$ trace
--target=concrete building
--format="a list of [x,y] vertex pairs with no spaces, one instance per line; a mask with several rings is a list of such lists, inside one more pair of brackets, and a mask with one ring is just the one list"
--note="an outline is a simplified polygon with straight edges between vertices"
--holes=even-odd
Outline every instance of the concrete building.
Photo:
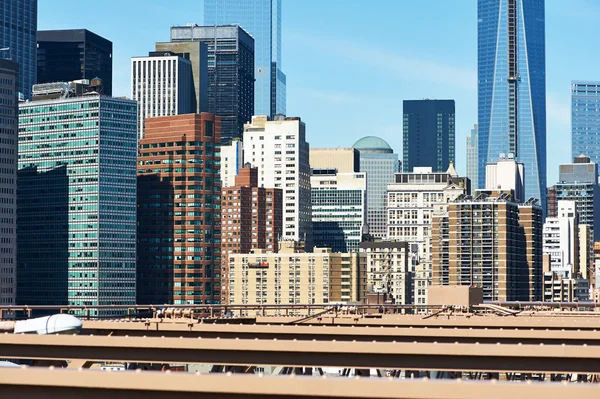
[[366,254],[367,293],[369,297],[370,302],[380,303],[409,304],[413,303],[413,295],[412,291],[413,283],[413,275],[409,265],[409,244],[405,242],[383,242],[363,242],[360,244],[361,252]]
[[590,300],[590,282],[586,279],[576,277],[572,278],[568,278],[558,273],[552,272],[545,272],[543,276],[543,302],[585,302]]
[[544,255],[550,255],[550,266],[549,271],[553,272],[565,278],[572,278],[579,272],[579,227],[576,209],[576,203],[573,201],[558,201],[558,205],[559,209],[557,217],[547,217],[543,227],[543,251]]
[[283,240],[305,241],[306,248],[312,248],[312,228],[309,153],[309,145],[306,141],[305,124],[298,118],[285,117],[279,114],[272,122],[266,116],[253,116],[251,123],[245,125],[243,142],[244,148],[244,162],[258,168],[258,185],[267,188],[279,188],[283,190]]
[[[234,254],[229,256],[229,304],[313,304],[336,303],[362,303],[366,295],[365,254],[356,253],[333,253],[328,248],[315,248],[313,253],[305,253],[303,244],[292,241],[280,241],[277,254],[258,249],[249,254]],[[272,312],[281,312],[280,309]]]
[[132,98],[138,102],[138,136],[140,140],[144,138],[145,125],[148,118],[194,113],[196,109],[195,94],[193,84],[192,66],[190,61],[174,53],[164,52],[152,52],[146,57],[133,57],[131,61],[131,71],[132,75],[131,88]]
[[578,271],[582,278],[589,279],[592,277],[595,265],[594,254],[594,243],[595,245],[592,226],[579,224],[579,231],[578,239],[579,247],[579,267]]
[[338,173],[351,173],[360,171],[360,154],[358,150],[354,148],[311,148],[309,156],[310,164],[311,168],[316,169],[336,169]]
[[422,100],[403,100],[403,171],[412,173],[415,167],[431,167],[434,172],[443,172],[448,169],[449,165],[455,163],[455,100],[439,100],[426,99]]
[[278,240],[282,237],[282,189],[258,187],[258,172],[257,168],[246,167],[241,169],[235,179],[235,186],[223,188],[222,192],[221,221],[221,234],[222,238],[221,251],[223,284],[223,301],[228,300],[228,277],[229,256],[233,254],[247,254],[256,249],[261,249],[268,253],[278,252]]
[[360,158],[360,172],[366,173],[367,179],[367,224],[369,228],[369,233],[376,238],[383,239],[386,235],[386,205],[387,185],[394,182],[394,174],[400,171],[399,167],[398,156],[384,139],[372,136],[366,136],[356,142],[353,146],[354,149],[358,150]]
[[512,154],[501,154],[497,162],[488,163],[486,166],[486,179],[485,190],[500,190],[505,191],[512,190],[514,193],[514,200],[518,203],[526,202],[524,197],[525,193],[524,182],[524,163],[515,161]]
[[18,117],[17,88],[19,65],[13,61],[0,59],[0,162],[2,166],[0,170],[0,212],[3,216],[0,220],[0,305],[15,305],[17,292],[17,201]]
[[466,176],[470,179],[473,190],[478,189],[478,133],[478,128],[476,123],[471,131],[471,134],[466,137]]
[[312,226],[314,246],[331,248],[333,252],[353,252],[358,251],[362,236],[362,230],[366,222],[367,200],[367,182],[365,173],[338,173],[336,169],[313,169],[311,179]]
[[485,190],[476,192],[476,197],[461,196],[447,204],[436,204],[432,219],[432,239],[433,285],[472,285],[482,287],[484,299],[506,301],[519,300],[523,301],[540,300],[542,296],[542,271],[543,267],[542,242],[542,208],[534,203],[516,204],[510,192]]
[[97,78],[101,79],[103,83],[103,94],[112,96],[112,82],[113,46],[112,42],[96,34],[85,29],[70,29],[68,30],[43,30],[37,32],[37,83],[63,82],[84,79],[90,80]]
[[236,139],[227,144],[221,146],[221,179],[223,188],[233,186],[236,184],[235,179],[240,170],[243,166],[243,143],[239,140]]
[[123,313],[117,310],[93,311],[93,305],[134,305],[136,286],[136,201],[137,105],[135,101],[108,97],[92,93],[82,96],[74,94],[83,88],[75,84],[56,83],[35,85],[34,90],[34,101],[19,103],[19,157],[17,213],[18,223],[17,302],[21,304],[48,305],[75,305],[92,307],[92,313],[100,316]]
[[162,304],[220,304],[221,232],[220,224],[221,190],[219,175],[220,118],[210,113],[201,113],[148,119],[145,138],[140,141],[138,176],[138,280],[137,303]]

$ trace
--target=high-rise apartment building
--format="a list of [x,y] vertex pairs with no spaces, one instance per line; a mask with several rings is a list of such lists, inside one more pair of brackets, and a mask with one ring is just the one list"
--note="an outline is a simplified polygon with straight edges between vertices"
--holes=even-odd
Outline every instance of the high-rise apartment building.
[[0,53],[0,58],[9,59],[17,62],[19,66],[19,71],[17,79],[17,91],[23,94],[26,99],[31,99],[32,87],[36,82],[37,64],[36,40],[37,32],[37,0],[3,0],[0,4],[0,48],[4,48]]
[[537,198],[545,207],[546,181],[546,96],[545,53],[545,0],[478,0],[478,125],[479,187],[485,187],[485,164],[497,161],[499,153],[514,154],[515,159],[525,165],[525,198]]
[[433,285],[472,285],[482,287],[484,300],[510,301],[515,300],[528,301],[541,299],[542,291],[542,208],[534,203],[517,204],[513,201],[511,193],[498,190],[483,190],[476,193],[476,197],[462,196],[446,204],[437,204],[432,215],[432,241]]
[[222,301],[228,300],[228,277],[229,256],[236,254],[247,254],[256,249],[262,249],[269,253],[277,252],[279,240],[282,236],[282,189],[258,187],[258,172],[257,168],[246,167],[241,169],[235,179],[235,185],[230,187],[223,187],[222,192],[221,220],[222,242],[221,246],[222,258]]
[[239,26],[234,25],[224,26],[205,26],[190,25],[171,27],[171,43],[167,46],[162,43],[157,43],[156,47],[161,49],[167,47],[176,51],[173,46],[181,43],[194,42],[204,43],[207,47],[208,111],[221,117],[222,131],[221,139],[223,144],[227,144],[231,139],[242,138],[245,123],[250,122],[254,109],[255,77],[254,71],[255,59],[255,39]]
[[204,16],[203,25],[208,26],[228,25],[233,24],[239,25],[255,39],[255,59],[254,74],[256,78],[254,108],[252,115],[266,115],[273,118],[278,114],[286,114],[286,76],[282,71],[282,0],[254,0],[250,1],[228,0],[204,0]]
[[132,98],[138,102],[138,136],[140,140],[144,137],[146,119],[149,118],[193,113],[197,110],[195,93],[193,82],[192,66],[189,60],[170,52],[151,52],[148,57],[133,57],[131,61],[131,71],[132,75],[131,88]]
[[547,217],[543,227],[543,253],[550,256],[550,264],[549,271],[560,275],[564,278],[573,278],[579,272],[579,227],[575,201],[558,201],[558,217]]
[[403,100],[403,171],[412,172],[414,167],[431,167],[434,172],[443,172],[447,170],[450,163],[455,163],[455,100],[427,100]]
[[2,216],[0,220],[0,305],[16,305],[17,263],[17,175],[18,133],[18,117],[17,88],[19,65],[13,61],[0,59],[0,163],[2,167],[0,171],[0,212]]
[[[360,253],[333,253],[329,248],[316,248],[310,253],[305,253],[302,244],[292,241],[281,241],[277,253],[268,253],[264,250],[255,250],[250,254],[229,255],[229,304],[267,304],[272,305],[346,303],[359,303],[364,300],[366,291],[365,255]],[[278,315],[282,310],[266,311]]]
[[65,82],[83,79],[91,80],[97,78],[101,79],[103,83],[104,95],[112,96],[112,79],[113,47],[112,42],[96,34],[85,29],[73,29],[71,30],[46,30],[37,32],[37,83]]
[[471,134],[466,137],[466,176],[470,179],[473,190],[478,189],[478,133],[478,129],[476,123],[471,131]]
[[360,154],[358,150],[354,148],[310,148],[310,166],[314,169],[336,169],[338,173],[351,173],[360,171]]
[[384,238],[387,232],[386,225],[386,204],[387,186],[394,182],[394,174],[399,171],[398,155],[393,150],[386,141],[380,138],[372,136],[366,136],[355,143],[352,148],[358,150],[360,162],[360,172],[366,173],[367,181],[367,224],[369,228],[369,233],[376,238]]
[[600,163],[600,81],[572,81],[571,86],[571,103],[572,157],[574,158],[581,154],[585,154],[595,163]]
[[306,248],[312,248],[311,190],[310,181],[309,145],[306,141],[306,130],[305,125],[298,117],[285,117],[279,114],[274,120],[270,120],[265,116],[253,116],[251,123],[245,125],[243,142],[244,148],[244,162],[258,168],[258,185],[267,188],[279,188],[283,190],[283,240],[305,241]]
[[234,140],[229,143],[221,146],[221,180],[223,188],[233,186],[236,184],[235,179],[243,165],[243,145],[241,140]]
[[524,184],[524,164],[515,160],[512,154],[500,154],[498,161],[486,164],[486,171],[485,190],[513,190],[513,199],[518,203],[525,202],[526,198],[524,198],[525,193]]
[[[137,105],[135,101],[108,97],[92,93],[77,97],[67,83],[37,84],[34,88],[34,101],[19,104],[19,161],[17,207],[18,226],[17,237],[17,302],[21,304],[94,306],[101,305],[134,305],[136,285],[136,207]],[[96,315],[108,315],[118,311],[105,310]]]
[[220,164],[220,118],[208,113],[152,118],[147,120],[145,137],[141,140],[138,167],[138,276],[137,303],[164,304],[220,304],[221,284],[221,228],[220,224],[221,188],[219,176]]
[[366,224],[367,198],[367,182],[365,173],[340,173],[335,169],[313,169],[311,179],[312,215],[313,242],[315,246],[331,248],[333,252],[353,252],[358,251],[362,236],[362,228]]

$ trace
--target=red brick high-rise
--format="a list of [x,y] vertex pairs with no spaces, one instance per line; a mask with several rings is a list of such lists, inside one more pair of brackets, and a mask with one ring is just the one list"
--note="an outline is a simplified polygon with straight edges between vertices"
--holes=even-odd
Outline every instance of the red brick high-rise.
[[220,303],[221,291],[221,247],[220,208],[221,202],[220,161],[221,118],[209,113],[152,118],[146,119],[145,136],[140,142],[140,152],[138,160],[138,225],[137,304],[203,304]]

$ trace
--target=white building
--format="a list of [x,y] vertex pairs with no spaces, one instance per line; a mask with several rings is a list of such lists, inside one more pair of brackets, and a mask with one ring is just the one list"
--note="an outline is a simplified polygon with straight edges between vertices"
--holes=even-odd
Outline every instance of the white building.
[[190,61],[170,52],[152,52],[148,57],[133,57],[131,62],[132,74],[131,92],[132,98],[138,102],[138,139],[144,138],[145,119],[150,117],[171,116],[190,113],[195,113],[196,107],[194,85],[192,71],[192,65]]
[[514,198],[515,202],[520,203],[526,202],[527,198],[524,198],[524,163],[515,161],[513,154],[508,154],[508,157],[501,153],[498,161],[493,163],[488,163],[486,166],[486,190],[514,190]]
[[466,137],[466,176],[471,180],[472,190],[478,189],[478,164],[479,160],[478,155],[478,126],[476,123],[471,131],[471,134]]
[[239,169],[243,167],[243,143],[239,140],[234,140],[227,144],[221,146],[221,172],[222,188],[235,186],[235,177],[238,173]]
[[578,271],[579,267],[579,245],[578,241],[579,231],[578,221],[575,201],[558,201],[558,217],[547,217],[543,227],[543,253],[550,256],[550,271],[555,273],[565,278],[573,278]]
[[309,146],[305,138],[305,124],[297,117],[293,118],[277,115],[273,121],[269,121],[266,116],[253,116],[251,123],[245,125],[243,142],[244,150],[244,162],[258,168],[258,184],[267,188],[279,188],[283,190],[283,240],[303,240],[307,248],[312,248],[311,192],[310,181]]

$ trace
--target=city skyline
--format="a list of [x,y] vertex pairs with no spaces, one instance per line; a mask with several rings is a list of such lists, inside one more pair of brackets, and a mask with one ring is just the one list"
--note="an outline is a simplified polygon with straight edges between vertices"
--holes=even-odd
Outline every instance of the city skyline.
[[[359,1],[348,4],[335,0],[322,4],[309,0],[299,3],[283,0],[283,60],[287,77],[287,114],[302,117],[311,127],[308,138],[313,147],[350,147],[353,142],[366,135],[380,136],[390,143],[396,152],[401,153],[402,126],[395,125],[394,118],[383,118],[375,123],[360,116],[363,112],[393,115],[401,113],[402,99],[451,98],[456,101],[456,168],[460,175],[465,173],[465,139],[477,119],[476,42],[477,20],[475,2],[446,3],[430,0],[407,4],[388,1],[369,2]],[[570,84],[572,80],[596,80],[599,75],[591,68],[600,60],[600,56],[585,50],[590,41],[580,39],[600,34],[600,27],[589,23],[600,7],[589,0],[576,0],[571,2],[548,1],[546,5],[547,122],[548,182],[549,186],[558,179],[558,164],[570,161],[570,131]],[[179,8],[170,8],[165,4],[132,0],[125,5],[118,3],[119,9],[133,9],[139,17],[134,20],[109,13],[111,0],[105,9],[98,10],[100,18],[85,22],[87,28],[114,42],[114,95],[129,95],[130,74],[128,61],[131,56],[148,54],[156,41],[168,41],[170,26],[192,22],[201,23],[203,19],[201,2],[182,0]],[[60,10],[79,6],[75,0],[40,0],[39,29],[59,29],[74,28],[72,22],[59,18]],[[378,16],[379,21],[358,38],[351,37],[354,24],[363,24],[366,15]],[[356,85],[353,77],[364,77],[369,72],[369,85]],[[419,39],[398,44],[395,38],[410,35]],[[337,12],[339,17],[326,22],[327,11]],[[435,29],[414,16],[428,16]],[[559,24],[565,23],[565,15],[570,29],[556,29]],[[311,11],[316,7],[323,11],[316,18]],[[105,24],[102,16],[115,20],[114,24]],[[444,31],[443,37],[431,31]],[[330,117],[339,114],[344,119]],[[315,63],[308,59],[320,59]]]

